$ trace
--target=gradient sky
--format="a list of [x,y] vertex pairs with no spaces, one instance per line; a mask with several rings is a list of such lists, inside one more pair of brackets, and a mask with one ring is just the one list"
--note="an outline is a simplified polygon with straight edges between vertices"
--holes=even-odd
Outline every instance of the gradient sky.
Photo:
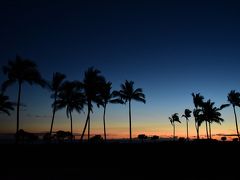
[[[82,80],[84,72],[88,67],[93,66],[101,70],[103,75],[109,80],[113,82],[113,88],[117,90],[126,79],[135,81],[135,87],[142,87],[146,96],[147,103],[145,105],[137,102],[133,102],[132,116],[133,120],[133,135],[144,133],[150,135],[155,134],[163,136],[172,134],[172,128],[167,117],[176,112],[182,114],[185,108],[193,108],[191,92],[199,92],[207,99],[211,98],[218,106],[226,102],[228,92],[233,89],[240,91],[240,21],[240,5],[237,0],[193,0],[137,1],[104,1],[98,0],[72,1],[25,0],[19,1],[15,0],[2,0],[0,4],[0,66],[6,64],[9,59],[14,59],[16,54],[35,60],[44,78],[48,79],[52,78],[52,73],[58,71],[66,74],[68,80]],[[22,102],[27,106],[22,108],[21,115],[20,128],[33,132],[48,131],[50,127],[51,113],[51,103],[50,94],[47,90],[25,84],[23,89]],[[107,115],[107,128],[111,137],[126,137],[128,133],[128,107],[123,105],[109,105]],[[212,133],[235,133],[234,119],[231,107],[222,111],[225,122],[221,125],[213,125]],[[14,132],[16,127],[16,115],[14,112],[11,117],[1,115],[0,132]],[[102,133],[102,109],[95,108],[92,117],[92,133]],[[63,111],[57,112],[54,130],[70,130],[70,122]],[[74,132],[81,132],[87,114],[74,114]],[[7,92],[12,101],[16,101],[17,88],[13,85]],[[183,123],[177,126],[177,135],[185,137],[185,122],[182,118]],[[190,134],[195,135],[193,119],[191,119]],[[0,82],[3,82],[5,78],[1,71]],[[203,126],[200,134],[206,134]]]

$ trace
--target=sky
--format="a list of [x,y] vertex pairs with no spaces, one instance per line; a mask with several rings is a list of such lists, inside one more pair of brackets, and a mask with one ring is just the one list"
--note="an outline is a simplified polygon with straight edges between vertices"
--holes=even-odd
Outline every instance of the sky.
[[[136,88],[141,87],[146,95],[146,104],[133,101],[132,110],[132,117],[133,135],[144,133],[148,135],[172,136],[172,128],[167,117],[176,112],[181,116],[185,108],[193,109],[193,104],[191,94],[200,92],[206,100],[210,99],[215,102],[217,106],[227,102],[227,95],[232,89],[240,91],[240,32],[240,3],[236,0],[165,0],[159,1],[143,0],[133,1],[117,0],[113,1],[93,0],[78,1],[71,0],[65,1],[31,0],[2,0],[0,4],[0,66],[6,65],[9,60],[13,60],[17,54],[35,61],[44,78],[50,80],[54,72],[61,72],[67,75],[67,80],[83,80],[84,71],[89,67],[93,66],[101,71],[108,81],[112,81],[114,90],[120,90],[120,84],[127,80],[133,80]],[[45,132],[50,129],[51,113],[51,103],[50,92],[37,86],[31,86],[24,84],[22,95],[22,102],[25,106],[21,110],[20,128],[32,132]],[[107,112],[107,130],[109,137],[127,137],[129,132],[128,109],[127,105],[109,105]],[[226,120],[222,125],[214,124],[212,130],[214,134],[223,133],[230,134],[235,133],[234,115],[230,107],[222,111],[222,117]],[[11,116],[0,115],[0,132],[15,132],[16,124],[16,114],[14,111]],[[103,133],[102,117],[103,109],[95,107],[92,116],[92,134],[99,134]],[[57,112],[54,126],[54,130],[70,130],[70,122],[64,110]],[[86,112],[79,114],[75,113],[73,118],[74,132],[79,134],[82,130],[86,116]],[[181,119],[182,123],[176,126],[176,135],[185,137],[186,133],[185,119]],[[8,89],[7,93],[12,101],[16,101],[17,86],[15,85]],[[190,135],[195,137],[194,120],[190,118]],[[1,84],[6,78],[1,71],[0,82]],[[200,127],[200,134],[205,135],[204,127]]]

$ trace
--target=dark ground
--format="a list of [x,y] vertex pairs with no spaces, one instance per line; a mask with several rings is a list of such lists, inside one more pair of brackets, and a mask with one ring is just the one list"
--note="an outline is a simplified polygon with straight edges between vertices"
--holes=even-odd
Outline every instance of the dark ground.
[[224,179],[229,180],[234,179],[240,179],[240,143],[227,142],[223,143],[217,142],[184,143],[174,142],[163,142],[155,144],[89,144],[35,145],[1,145],[1,168],[0,179],[7,180],[23,180],[38,180],[42,179],[46,180],[77,179],[86,179],[90,180],[94,179],[183,179],[188,180],[192,179],[203,180],[215,180]]

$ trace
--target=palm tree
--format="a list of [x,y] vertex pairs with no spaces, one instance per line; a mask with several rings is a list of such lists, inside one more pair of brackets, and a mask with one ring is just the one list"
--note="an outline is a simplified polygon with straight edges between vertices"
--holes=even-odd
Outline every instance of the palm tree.
[[197,133],[197,139],[201,138],[199,136],[199,128],[204,120],[203,119],[203,115],[202,117],[201,110],[200,109],[196,109],[196,107],[193,111],[193,115],[195,119],[195,125]]
[[0,94],[0,113],[4,113],[8,115],[9,117],[10,115],[10,111],[13,111],[14,109],[13,107],[14,105],[15,104],[9,101],[9,97],[4,95],[1,93]]
[[81,90],[82,90],[82,85],[80,82],[76,81],[72,81],[72,82],[67,81],[62,84],[62,85],[55,104],[56,110],[63,109],[61,108],[66,108],[66,112],[67,118],[70,118],[71,128],[71,135],[73,135],[72,116],[72,112],[75,110],[79,113],[83,110],[85,102],[85,97]]
[[202,109],[202,113],[203,117],[207,124],[208,121],[209,129],[209,138],[212,139],[211,134],[212,136],[211,129],[211,123],[215,122],[220,124],[225,120],[221,118],[221,113],[219,111],[228,106],[229,106],[228,104],[224,104],[220,106],[220,108],[215,107],[214,105],[215,103],[210,100],[207,100],[209,101],[203,103]]
[[128,101],[129,109],[129,117],[130,141],[132,140],[132,136],[131,121],[131,104],[132,100],[138,101],[141,102],[146,103],[145,96],[142,89],[140,88],[134,89],[133,84],[134,86],[134,82],[132,81],[128,81],[126,80],[124,84],[121,84],[121,90],[120,90],[118,95],[125,103],[125,105]]
[[17,108],[17,125],[16,132],[20,131],[19,130],[19,111],[21,95],[22,86],[24,82],[26,82],[31,85],[36,84],[40,85],[40,86],[44,87],[46,84],[37,68],[37,65],[32,61],[28,59],[24,59],[17,55],[15,60],[13,61],[8,61],[8,65],[7,66],[3,66],[3,73],[9,78],[3,83],[2,88],[2,90],[5,91],[7,87],[8,87],[14,83],[17,83],[18,85],[18,89]]
[[95,102],[95,103],[99,102],[100,89],[105,82],[106,82],[104,77],[100,75],[101,72],[97,69],[92,68],[94,67],[90,67],[85,73],[83,83],[84,94],[85,94],[87,106],[88,111],[87,116],[83,130],[81,137],[81,141],[83,140],[87,125],[88,125],[88,141],[90,138],[90,113],[94,111],[92,109],[93,105],[92,103]]
[[171,117],[169,117],[170,122],[173,127],[173,140],[175,140],[175,122],[177,122],[181,123],[180,119],[179,118],[178,113],[174,113]]
[[233,90],[232,89],[228,95],[228,100],[232,106],[234,111],[235,120],[237,135],[240,142],[240,137],[238,127],[238,122],[235,108],[236,106],[240,107],[240,93],[238,92],[236,92]]
[[67,77],[64,74],[57,72],[53,74],[53,77],[51,81],[48,86],[49,86],[49,87],[52,92],[51,98],[55,99],[54,100],[52,105],[53,111],[51,124],[49,136],[50,135],[51,137],[53,126],[56,110],[56,102],[58,95],[60,92],[63,82],[63,80]]
[[198,93],[196,94],[192,93],[193,101],[195,108],[194,110],[195,114],[194,112],[195,122],[195,126],[197,134],[197,139],[199,139],[199,128],[202,122],[201,116],[199,116],[200,114],[198,113],[200,113],[199,109],[201,109],[203,102],[204,97]]
[[103,118],[104,134],[104,138],[106,142],[106,124],[105,126],[106,122],[105,123],[106,108],[108,103],[114,103],[114,104],[118,103],[123,104],[123,101],[121,99],[117,98],[116,98],[118,94],[119,93],[115,91],[111,92],[112,87],[112,83],[110,82],[105,82],[102,86],[100,90],[100,94],[99,101],[97,105],[99,106],[100,105],[102,106],[104,110],[103,114]]
[[182,117],[185,117],[186,121],[187,129],[187,140],[189,140],[188,129],[188,123],[190,116],[191,118],[191,113],[192,111],[188,109],[185,109],[184,114],[183,113]]

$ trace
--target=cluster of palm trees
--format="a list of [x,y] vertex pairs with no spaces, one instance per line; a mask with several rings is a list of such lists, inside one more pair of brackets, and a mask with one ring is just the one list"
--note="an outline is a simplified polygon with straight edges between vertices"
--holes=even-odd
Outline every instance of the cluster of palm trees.
[[9,97],[3,94],[7,88],[14,83],[17,83],[18,87],[17,110],[17,124],[16,133],[19,132],[19,109],[21,105],[21,94],[22,86],[25,82],[31,85],[36,84],[44,88],[47,88],[52,92],[51,97],[53,99],[52,108],[52,119],[49,134],[50,138],[52,134],[54,121],[56,112],[61,109],[65,109],[66,111],[67,118],[70,118],[71,128],[71,134],[73,134],[72,116],[72,112],[76,110],[79,114],[86,106],[87,110],[87,115],[82,134],[81,135],[81,141],[84,138],[86,129],[88,128],[88,141],[90,137],[90,127],[91,113],[93,113],[93,106],[94,102],[98,107],[103,107],[103,113],[104,139],[107,140],[106,123],[106,114],[107,104],[112,103],[124,104],[128,103],[129,107],[129,118],[130,140],[132,140],[131,119],[131,102],[133,100],[145,103],[145,96],[141,88],[134,89],[134,82],[126,80],[121,86],[120,91],[112,91],[112,82],[108,82],[98,69],[91,67],[85,72],[83,82],[77,81],[67,81],[65,75],[58,72],[54,73],[51,81],[49,82],[44,79],[39,72],[36,64],[32,61],[28,59],[25,59],[17,55],[16,59],[8,61],[7,65],[3,67],[3,73],[7,76],[7,80],[3,82],[0,95],[0,112],[10,115],[10,111],[12,111],[15,104],[9,101]]
[[[240,138],[238,128],[238,124],[236,112],[235,107],[240,107],[240,93],[233,90],[227,96],[229,104],[223,104],[219,107],[217,107],[213,104],[216,104],[210,100],[206,101],[204,101],[204,97],[199,93],[196,94],[192,93],[194,107],[193,111],[189,110],[190,109],[185,109],[184,114],[181,116],[186,119],[187,133],[187,140],[189,139],[188,130],[188,123],[190,116],[191,118],[191,113],[193,114],[195,122],[195,126],[197,135],[197,139],[199,139],[200,138],[199,133],[199,129],[201,125],[205,122],[206,130],[206,135],[207,139],[212,139],[211,126],[211,124],[215,122],[216,123],[220,124],[225,121],[224,120],[221,116],[221,115],[220,111],[225,108],[231,105],[233,106],[234,114],[235,116],[236,130],[239,142]],[[173,127],[173,138],[175,141],[175,122],[181,123],[178,113],[175,113],[169,117],[170,122]]]

